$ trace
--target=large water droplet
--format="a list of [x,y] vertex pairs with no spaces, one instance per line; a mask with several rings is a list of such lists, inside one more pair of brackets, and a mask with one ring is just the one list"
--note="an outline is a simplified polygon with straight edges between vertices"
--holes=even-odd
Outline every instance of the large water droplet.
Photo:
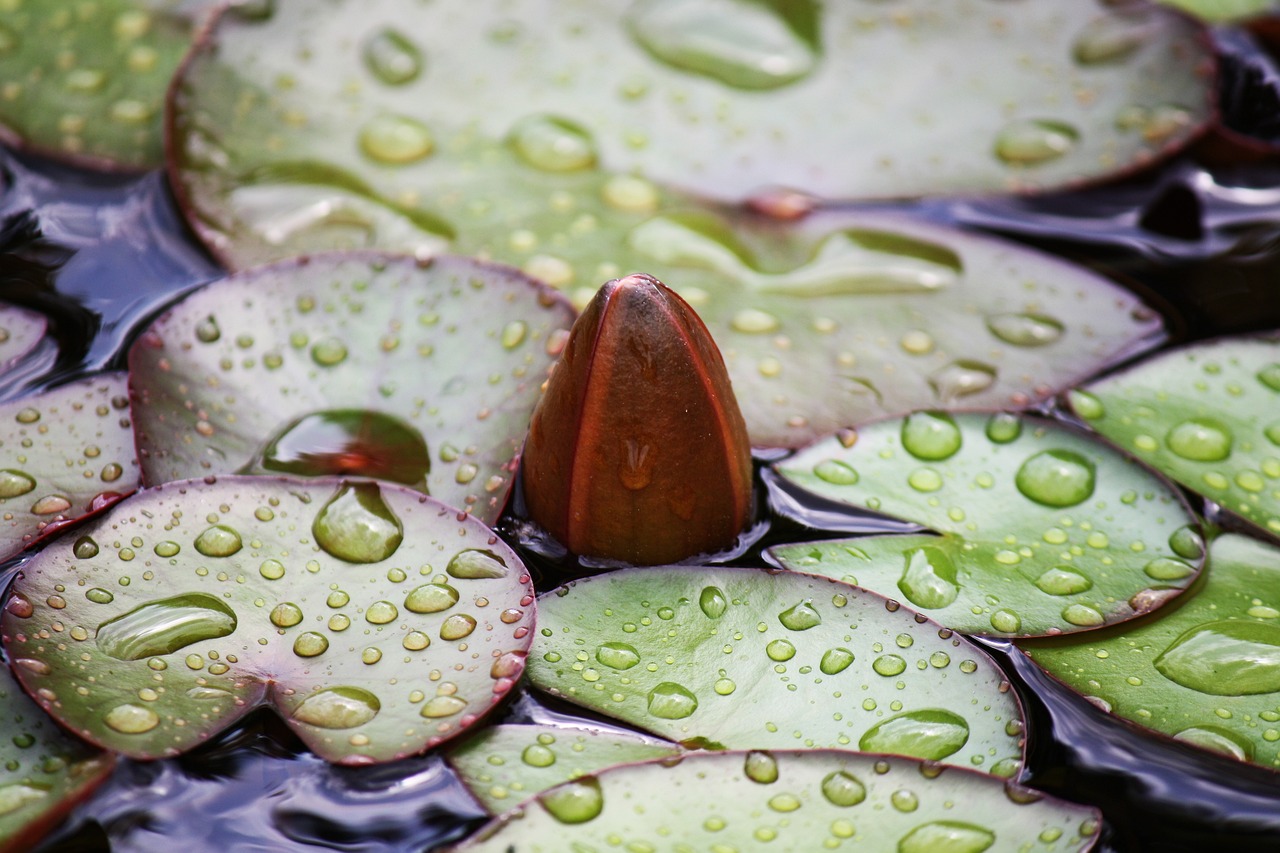
[[1280,626],[1266,623],[1235,621],[1218,621],[1190,629],[1177,638],[1155,661],[1155,666],[1164,676],[1181,685],[1209,695],[1232,696],[1256,695],[1280,691]]
[[223,558],[231,556],[242,549],[242,541],[238,532],[227,525],[213,525],[203,531],[195,540],[195,548],[201,554],[208,557]]
[[0,469],[0,499],[7,499],[28,493],[36,487],[36,481],[31,477],[23,472],[11,469]]
[[[36,783],[14,782],[0,786],[0,816],[4,816],[15,812],[29,804],[45,799],[49,794],[49,789]],[[0,41],[0,53],[3,53],[3,41]]]
[[1012,345],[1027,347],[1043,346],[1058,341],[1064,330],[1063,324],[1054,318],[1037,314],[1004,313],[987,317],[987,326],[990,332],[998,338]]
[[822,621],[820,615],[813,607],[811,601],[805,600],[795,605],[779,614],[779,620],[784,627],[794,631],[803,631],[818,626]]
[[673,720],[687,718],[695,712],[698,706],[698,701],[696,695],[683,686],[673,682],[662,682],[652,689],[648,696],[648,711],[650,715],[663,719]]
[[278,627],[283,628],[291,627],[301,623],[304,617],[302,610],[295,604],[290,602],[286,602],[278,605],[270,611],[269,618],[272,623]]
[[423,63],[422,51],[404,34],[392,28],[385,28],[372,35],[363,45],[362,56],[365,66],[378,80],[388,85],[397,86],[412,82],[421,74]]
[[704,587],[699,597],[699,607],[707,618],[714,619],[720,618],[727,608],[727,600],[722,590],[713,586]]
[[426,491],[425,477],[430,473],[431,462],[426,442],[418,430],[398,417],[376,411],[357,409],[339,409],[322,411],[302,416],[286,425],[265,446],[258,463],[264,470],[302,476],[349,475],[396,482]]
[[979,393],[990,387],[996,380],[997,372],[994,367],[978,361],[964,359],[951,362],[928,376],[928,381],[938,399],[943,402],[951,402],[961,397]]
[[595,142],[588,130],[576,123],[564,118],[552,115],[540,114],[524,118],[513,127],[509,136],[509,143],[523,160],[536,168],[550,172],[567,172],[589,168],[595,165],[597,157]]
[[1035,582],[1037,587],[1050,595],[1061,596],[1077,594],[1086,591],[1092,587],[1093,583],[1091,579],[1072,568],[1067,566],[1057,566],[1047,570],[1038,577]]
[[105,724],[113,730],[122,734],[140,734],[150,731],[159,725],[160,719],[156,712],[146,707],[133,704],[121,704],[108,711],[104,717]]
[[86,535],[78,538],[73,545],[73,553],[79,559],[90,559],[97,556],[99,552],[99,546],[90,536]]
[[377,696],[365,689],[351,686],[340,686],[322,690],[307,697],[292,713],[293,720],[326,729],[346,729],[366,724],[375,718],[380,711],[381,705]]
[[936,609],[948,606],[957,598],[959,591],[956,568],[950,556],[942,549],[930,546],[905,551],[906,564],[904,573],[898,582],[898,587],[912,604],[925,609]]
[[632,6],[626,20],[633,38],[654,57],[672,67],[708,76],[735,88],[754,90],[777,88],[803,79],[813,71],[819,61],[817,24],[821,18],[816,4],[808,0],[791,2],[732,0],[644,0]]
[[995,833],[981,826],[955,821],[934,821],[917,826],[904,836],[899,842],[897,849],[898,853],[981,853],[991,847],[996,839]]
[[450,585],[441,583],[429,583],[416,588],[406,595],[404,605],[407,610],[416,613],[432,613],[444,611],[455,605],[460,597],[458,591]]
[[228,605],[214,596],[202,593],[190,593],[166,599],[147,603],[101,624],[97,631],[96,642],[104,653],[119,660],[137,660],[172,653],[189,645],[226,636],[235,632],[238,618]]
[[507,573],[506,563],[502,558],[490,551],[477,549],[468,549],[459,552],[451,558],[445,570],[450,576],[460,579],[481,579],[506,577]]
[[1058,159],[1070,151],[1079,139],[1079,132],[1072,126],[1064,122],[1049,120],[1024,120],[1008,125],[998,134],[995,144],[996,157],[1007,163],[1017,165],[1035,165]]
[[545,810],[554,818],[564,824],[578,824],[588,822],[596,817],[602,812],[604,805],[603,793],[597,780],[593,777],[584,777],[556,787],[539,795],[538,800]]
[[631,645],[620,642],[609,642],[599,645],[596,654],[596,659],[602,664],[616,670],[627,670],[639,663],[641,659],[639,652]]
[[359,131],[358,142],[360,150],[371,159],[384,165],[406,165],[420,160],[431,154],[435,146],[434,138],[428,128],[418,120],[403,115],[385,114],[373,118],[366,122]]
[[555,753],[545,745],[538,743],[528,745],[523,751],[521,757],[523,762],[529,766],[541,768],[552,766],[556,760]]
[[820,660],[820,671],[827,675],[835,675],[847,668],[855,659],[853,652],[846,648],[838,647],[826,650]]
[[1233,440],[1229,428],[1220,422],[1210,418],[1197,418],[1184,421],[1171,428],[1166,437],[1166,443],[1173,452],[1182,458],[1193,461],[1218,461],[1227,458],[1231,452]]
[[399,519],[384,502],[378,485],[374,483],[344,483],[333,497],[319,512],[312,526],[312,532],[318,545],[333,557],[352,563],[372,563],[387,559],[396,551],[403,539],[403,528]]
[[850,807],[863,802],[866,798],[867,792],[864,784],[857,778],[845,771],[835,771],[823,778],[821,785],[821,790],[826,800],[837,807]]
[[833,459],[827,459],[815,464],[813,471],[816,476],[825,482],[835,485],[853,485],[858,482],[859,476],[855,469],[844,462]]
[[435,719],[456,715],[467,707],[466,701],[454,695],[437,695],[425,703],[420,713],[424,718]]
[[880,722],[868,730],[859,741],[859,748],[864,751],[892,753],[932,760],[941,760],[959,751],[968,740],[970,731],[965,719],[944,709],[926,709],[907,712]]
[[901,440],[904,448],[916,458],[927,461],[940,461],[953,456],[961,447],[962,437],[959,429],[950,415],[940,412],[915,412],[902,423]]
[[1046,506],[1060,508],[1075,506],[1088,499],[1094,492],[1096,475],[1094,463],[1073,450],[1053,449],[1038,453],[1023,463],[1016,474],[1015,481],[1018,490],[1029,499]]
[[882,676],[891,677],[899,675],[905,671],[907,665],[905,660],[901,656],[894,654],[887,654],[877,657],[873,662],[872,667],[875,672]]
[[1079,34],[1072,45],[1072,56],[1081,65],[1096,65],[1120,62],[1132,56],[1152,35],[1153,29],[1151,17],[1143,14],[1128,14],[1116,11],[1091,21]]
[[321,634],[309,631],[299,634],[296,638],[293,645],[293,652],[300,657],[308,658],[318,656],[324,653],[329,648],[329,640]]
[[753,781],[760,784],[773,784],[779,777],[779,768],[776,760],[770,752],[760,751],[751,751],[744,760],[744,774]]
[[1241,761],[1252,760],[1253,748],[1251,743],[1233,732],[1219,727],[1206,725],[1187,728],[1173,735],[1174,739],[1194,744],[1202,748],[1221,753]]

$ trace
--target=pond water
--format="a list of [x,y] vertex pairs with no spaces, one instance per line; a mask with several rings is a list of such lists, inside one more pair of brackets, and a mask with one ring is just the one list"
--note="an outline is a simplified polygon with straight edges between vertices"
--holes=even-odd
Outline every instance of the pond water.
[[[484,814],[438,757],[427,756],[370,768],[333,768],[308,753],[278,720],[263,711],[187,757],[151,763],[121,760],[113,777],[42,845],[43,853],[58,851],[284,850],[425,851],[463,837],[485,820]],[[1166,313],[1175,342],[1280,327],[1280,167],[1264,165],[1209,169],[1186,157],[1118,185],[1038,199],[958,199],[876,206],[1000,234],[1088,264],[1133,288]],[[50,317],[52,340],[18,369],[0,378],[0,400],[93,372],[123,367],[123,351],[139,329],[172,302],[219,272],[187,232],[159,173],[130,177],[96,175],[0,150],[0,299],[35,308]],[[989,643],[1031,714],[1028,783],[1061,797],[1101,807],[1106,822],[1101,850],[1280,850],[1280,776],[1141,732],[1106,715],[1044,675],[1007,642]],[[765,545],[874,529],[876,524],[820,502],[798,499],[765,475],[758,479],[757,502],[772,509],[732,563],[759,566]],[[611,726],[529,691],[496,712],[504,721]],[[522,541],[519,521],[508,517],[502,530],[513,546],[523,548],[546,590],[567,572],[539,543]],[[22,567],[21,557],[0,569],[0,587]],[[1229,525],[1210,506],[1209,517]],[[781,457],[763,452],[761,464]]]

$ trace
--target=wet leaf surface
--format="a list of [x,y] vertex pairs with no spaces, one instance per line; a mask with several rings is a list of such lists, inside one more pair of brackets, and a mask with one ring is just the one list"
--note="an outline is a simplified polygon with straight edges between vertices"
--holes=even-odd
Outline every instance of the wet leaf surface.
[[1203,545],[1194,520],[1174,488],[1091,437],[1042,420],[1001,413],[991,415],[920,412],[903,419],[880,422],[821,441],[776,466],[785,478],[816,495],[925,525],[942,536],[887,536],[779,546],[772,553],[788,568],[840,578],[904,601],[952,628],[970,633],[1022,636],[1086,630],[1146,613],[1179,593],[1193,581],[1202,563]]
[[14,305],[0,304],[0,370],[6,370],[36,347],[40,340],[44,336],[47,325],[46,319],[41,315]]
[[469,727],[511,689],[522,670],[533,618],[532,584],[519,559],[480,523],[414,491],[388,484],[227,477],[213,482],[191,481],[145,490],[104,517],[46,548],[24,568],[12,586],[2,623],[6,649],[25,688],[60,722],[94,742],[139,759],[173,755],[199,744],[262,704],[272,706],[311,749],[329,761],[355,764],[387,761],[421,751]]
[[825,578],[761,570],[669,567],[624,570],[572,583],[540,597],[539,636],[531,652],[529,674],[536,687],[687,746],[710,748],[848,748],[903,754],[967,765],[1004,776],[1014,776],[1021,762],[1022,712],[999,671],[980,650],[944,629],[883,598]]
[[910,853],[960,853],[1085,850],[1091,847],[1099,830],[1097,812],[1013,787],[992,777],[929,763],[829,750],[690,755],[677,762],[659,761],[610,769],[554,788],[490,825],[471,841],[453,850],[514,853],[598,849],[625,843],[632,849],[666,849],[672,838],[713,850],[817,850],[845,846]]
[[682,752],[676,745],[643,736],[548,725],[502,725],[489,728],[452,750],[447,759],[473,794],[491,814],[498,814],[553,786],[596,773],[610,766],[678,755]]
[[104,374],[0,405],[0,558],[10,556],[73,520],[102,509],[138,487],[139,478],[124,374]]
[[380,255],[317,258],[283,264],[228,278],[197,292],[158,320],[130,351],[130,384],[134,395],[144,477],[150,483],[231,472],[364,476],[408,484],[492,523],[502,510],[514,475],[514,461],[547,370],[562,346],[574,312],[562,299],[513,271],[467,259],[441,258],[428,263]]
[[1181,10],[1210,22],[1222,23],[1249,18],[1276,11],[1277,6],[1275,0],[1157,0],[1164,4]]
[[1165,474],[1275,536],[1280,536],[1280,339],[1224,339],[1170,351],[1070,395],[1073,408],[1092,428]]
[[1280,574],[1280,549],[1233,533],[1212,542],[1206,578],[1177,604],[1153,618],[1078,637],[1020,643],[1024,651],[1041,667],[1110,713],[1191,744],[1272,769],[1280,768]]

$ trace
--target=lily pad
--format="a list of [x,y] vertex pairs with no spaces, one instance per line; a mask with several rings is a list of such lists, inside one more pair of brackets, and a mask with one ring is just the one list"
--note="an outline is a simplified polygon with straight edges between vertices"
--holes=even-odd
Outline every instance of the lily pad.
[[413,486],[492,523],[501,512],[512,483],[515,458],[547,371],[564,344],[574,313],[564,300],[512,270],[467,259],[441,258],[429,262],[394,256],[360,255],[304,259],[228,278],[194,294],[153,324],[130,351],[129,362],[145,482],[150,483],[231,472],[366,476]]
[[1154,618],[1079,637],[1021,642],[1020,647],[1041,667],[1087,697],[1104,710],[1181,741],[1269,768],[1280,767],[1280,548],[1231,533],[1211,542],[1207,579],[1185,596],[1182,604]]
[[139,480],[125,374],[108,374],[72,383],[40,394],[0,405],[0,559],[5,559],[77,518],[99,511],[137,488]]
[[1185,486],[1205,496],[1274,536],[1280,536],[1280,339],[1258,340],[1218,340],[1167,352],[1070,395],[1072,406],[1094,429]]
[[88,795],[111,772],[113,757],[92,748],[63,731],[25,695],[7,667],[0,666],[0,718],[3,722],[5,736],[0,742],[0,853],[24,853],[33,849],[40,838],[59,823],[73,806]]
[[468,788],[492,815],[501,813],[515,804],[556,785],[590,775],[611,766],[679,755],[683,752],[678,746],[642,736],[545,725],[502,725],[489,728],[452,750],[447,758]]
[[819,442],[776,466],[785,478],[814,494],[930,527],[942,536],[889,536],[778,546],[771,552],[788,568],[836,577],[906,601],[954,630],[999,636],[1029,636],[1086,630],[1137,616],[1160,605],[1191,584],[1202,564],[1203,544],[1192,517],[1174,487],[1098,441],[1049,421],[1003,413],[989,415],[918,412],[904,419],[884,421]]
[[25,0],[0,6],[0,80],[5,80],[0,96],[0,123],[7,141],[87,164],[150,169],[163,163],[161,114],[167,84],[192,41],[200,13],[216,5],[210,0],[97,0],[73,5],[59,0]]
[[36,347],[45,334],[47,323],[43,315],[12,305],[0,304],[0,370],[6,370]]
[[522,671],[534,614],[531,580],[516,556],[480,523],[420,493],[386,483],[229,477],[174,483],[141,492],[102,518],[37,554],[16,578],[1,623],[6,649],[25,688],[61,723],[93,742],[135,758],[156,758],[189,750],[263,704],[273,707],[312,750],[328,761],[352,764],[388,761],[427,749],[469,727],[512,688]]
[[540,597],[540,634],[531,652],[529,675],[535,687],[688,746],[708,748],[857,748],[971,765],[1004,776],[1014,776],[1021,765],[1022,712],[997,667],[974,645],[891,601],[826,578],[754,569],[670,567],[624,570],[572,583]]
[[[492,823],[456,851],[502,851],[506,853],[624,848],[634,850],[685,849],[738,850],[818,850],[845,846],[905,853],[1021,853],[1089,849],[1096,840],[1101,822],[1095,810],[1055,800],[978,773],[921,762],[830,750],[689,755],[678,761],[656,761],[615,768],[562,785]],[[672,838],[684,843],[672,849]]]
[[1210,22],[1223,23],[1256,17],[1277,10],[1276,0],[1157,0],[1157,2],[1176,8]]

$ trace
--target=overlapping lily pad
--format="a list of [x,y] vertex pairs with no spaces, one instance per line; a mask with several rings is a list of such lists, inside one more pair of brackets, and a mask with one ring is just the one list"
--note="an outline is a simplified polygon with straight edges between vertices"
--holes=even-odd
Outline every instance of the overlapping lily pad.
[[1180,592],[1194,580],[1203,560],[1203,545],[1191,515],[1172,486],[1098,441],[1048,421],[1001,413],[991,415],[920,412],[903,419],[880,422],[821,441],[777,466],[784,477],[815,494],[928,526],[942,536],[891,536],[780,546],[772,551],[786,567],[838,577],[905,601],[956,630],[982,634],[1028,636],[1090,629],[1145,613]]
[[638,735],[541,725],[502,725],[489,728],[452,750],[447,758],[468,788],[491,814],[498,814],[532,796],[556,785],[590,775],[611,766],[679,755],[682,751],[677,745]]
[[34,349],[44,335],[47,323],[42,315],[16,306],[0,303],[0,370],[7,369],[29,352]]
[[1070,395],[1073,407],[1094,429],[1188,488],[1207,497],[1275,536],[1280,536],[1280,338],[1245,340],[1219,340],[1170,351]]
[[162,163],[162,106],[167,85],[192,40],[196,23],[203,11],[216,5],[210,0],[99,0],[73,4],[58,0],[21,0],[0,6],[0,121],[8,140],[83,162],[138,168],[156,167]]
[[96,743],[139,759],[172,755],[194,747],[261,705],[273,706],[309,747],[327,760],[345,763],[383,762],[421,751],[467,728],[508,692],[522,672],[533,620],[532,585],[517,556],[480,523],[409,488],[366,482],[228,477],[169,484],[141,492],[102,518],[43,550],[14,581],[2,618],[5,647],[25,688],[61,723]]
[[1276,0],[1156,0],[1166,5],[1177,8],[1211,22],[1220,23],[1245,19],[1262,15],[1277,10]]
[[1015,774],[1021,765],[1021,710],[996,666],[969,642],[881,597],[826,578],[753,569],[668,567],[624,570],[569,584],[540,598],[540,634],[531,653],[529,674],[536,687],[686,745],[710,748],[857,748],[971,765],[1006,777]]
[[6,667],[0,666],[0,718],[3,722],[4,739],[0,739],[0,853],[24,853],[34,848],[40,837],[59,822],[72,807],[102,781],[112,768],[112,757],[93,749],[64,732],[25,695]]
[[1025,642],[1022,648],[1037,664],[1109,712],[1182,741],[1272,769],[1280,768],[1280,549],[1239,535],[1225,535],[1211,543],[1207,580],[1185,596],[1181,605],[1150,619],[1079,637]]
[[366,476],[411,485],[491,522],[499,515],[513,479],[514,461],[542,382],[564,343],[574,313],[565,301],[515,271],[466,259],[442,258],[427,262],[391,255],[329,256],[278,265],[224,280],[196,293],[157,321],[130,350],[130,373],[145,480],[150,483],[231,472]]
[[689,755],[678,761],[657,761],[616,768],[554,788],[488,826],[473,839],[453,850],[522,853],[602,849],[817,850],[850,847],[906,853],[1023,853],[1090,849],[1101,826],[1096,812],[1006,784],[988,776],[933,764],[830,750]]
[[139,478],[125,375],[109,374],[72,383],[34,396],[0,405],[0,559],[8,557],[72,520],[101,509],[138,487]]

